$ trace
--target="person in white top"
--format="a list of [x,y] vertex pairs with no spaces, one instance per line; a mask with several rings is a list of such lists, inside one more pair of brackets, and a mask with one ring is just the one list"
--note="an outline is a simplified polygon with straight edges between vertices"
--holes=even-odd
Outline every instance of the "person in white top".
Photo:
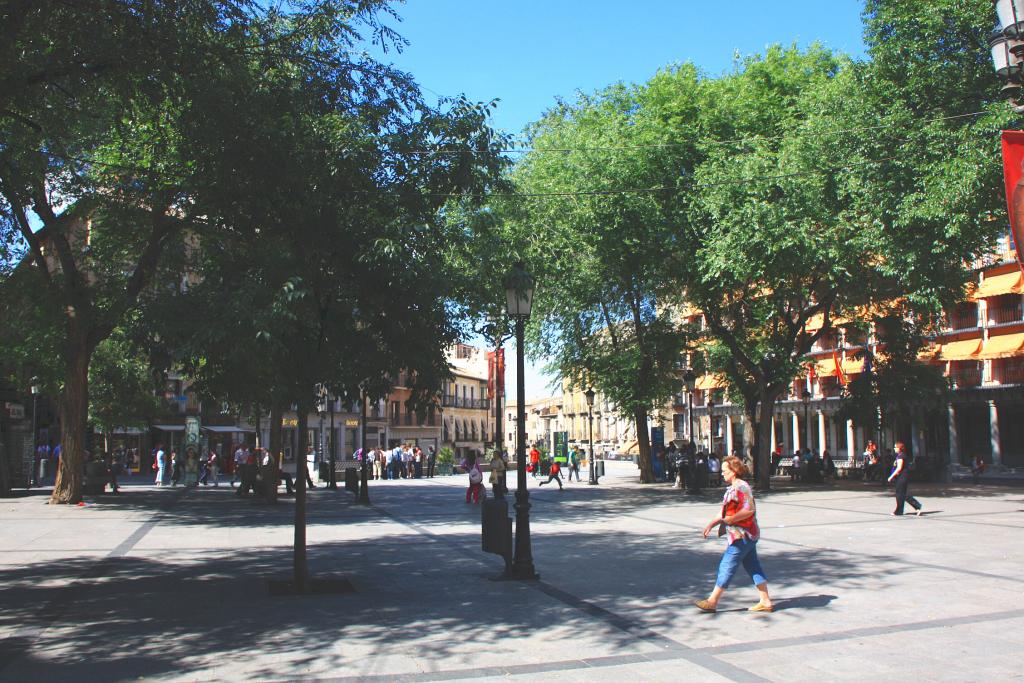
[[241,480],[241,471],[246,461],[246,453],[244,447],[244,445],[240,444],[233,454],[233,465],[230,483],[233,489],[236,479]]

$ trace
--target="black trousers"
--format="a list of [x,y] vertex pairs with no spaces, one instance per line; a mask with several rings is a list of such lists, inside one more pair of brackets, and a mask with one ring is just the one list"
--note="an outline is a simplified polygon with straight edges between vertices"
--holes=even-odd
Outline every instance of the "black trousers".
[[434,478],[436,460],[433,458],[428,458],[427,463],[427,478]]
[[922,508],[921,504],[918,500],[908,493],[909,475],[903,474],[896,478],[895,487],[896,507],[895,514],[900,515],[904,514],[904,507],[905,503],[909,503],[916,511]]

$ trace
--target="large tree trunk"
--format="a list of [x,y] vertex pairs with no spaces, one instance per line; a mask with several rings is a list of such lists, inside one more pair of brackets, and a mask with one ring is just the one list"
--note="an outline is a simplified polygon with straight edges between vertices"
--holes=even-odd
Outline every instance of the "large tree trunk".
[[65,371],[65,386],[59,400],[59,408],[61,420],[61,451],[53,494],[50,500],[51,504],[76,504],[82,500],[82,494],[85,442],[88,408],[88,370],[92,352],[87,342],[81,335],[69,334],[68,348]]
[[641,483],[654,483],[655,479],[651,457],[651,453],[650,436],[648,430],[647,423],[648,411],[641,409],[634,412],[639,456],[638,457],[640,472],[640,479]]
[[276,503],[278,498],[279,474],[282,433],[282,420],[283,410],[280,404],[275,402],[271,406],[269,419],[270,427],[268,450],[270,456],[268,465],[263,468],[263,478],[265,483],[265,495],[267,502]]
[[771,451],[774,444],[771,444],[772,413],[775,400],[775,396],[770,396],[763,392],[760,400],[756,428],[755,456],[757,465],[757,485],[760,490],[769,490],[771,486]]
[[306,553],[306,483],[307,463],[306,454],[308,442],[308,416],[310,405],[306,402],[299,402],[297,419],[298,441],[296,456],[295,499],[293,570],[293,584],[297,593],[305,593],[308,589],[308,573]]
[[744,412],[747,423],[744,432],[744,437],[749,441],[743,445],[745,449],[743,456],[750,455],[751,461],[753,482],[758,482],[760,473],[763,469],[758,457],[761,442],[759,426],[760,422],[759,415],[759,408],[760,402],[758,401],[752,404],[744,403]]

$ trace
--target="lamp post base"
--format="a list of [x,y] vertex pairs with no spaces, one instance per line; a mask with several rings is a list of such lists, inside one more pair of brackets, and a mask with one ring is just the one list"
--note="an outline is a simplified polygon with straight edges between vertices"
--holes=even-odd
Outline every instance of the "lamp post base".
[[531,562],[527,565],[518,566],[514,564],[501,577],[507,580],[540,580],[540,575],[535,570]]

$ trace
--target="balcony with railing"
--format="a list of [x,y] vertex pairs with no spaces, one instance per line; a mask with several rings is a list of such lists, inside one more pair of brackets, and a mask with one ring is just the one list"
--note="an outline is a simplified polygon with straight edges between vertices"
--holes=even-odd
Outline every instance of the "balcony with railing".
[[981,363],[976,361],[959,361],[951,363],[949,377],[955,388],[963,388],[980,387],[982,380],[983,372]]
[[1011,294],[991,298],[988,303],[987,310],[987,319],[989,327],[996,327],[1002,325],[1009,325],[1024,322],[1022,315],[1021,295]]
[[463,397],[455,395],[444,395],[442,398],[442,407],[462,408],[473,409],[488,409],[491,407],[489,399]]
[[978,311],[976,304],[967,304],[958,307],[947,315],[947,324],[950,330],[954,331],[975,329],[979,327]]
[[992,362],[992,377],[995,382],[1002,385],[1020,384],[1024,384],[1024,359],[1020,358],[1009,358],[1005,359],[997,359]]

